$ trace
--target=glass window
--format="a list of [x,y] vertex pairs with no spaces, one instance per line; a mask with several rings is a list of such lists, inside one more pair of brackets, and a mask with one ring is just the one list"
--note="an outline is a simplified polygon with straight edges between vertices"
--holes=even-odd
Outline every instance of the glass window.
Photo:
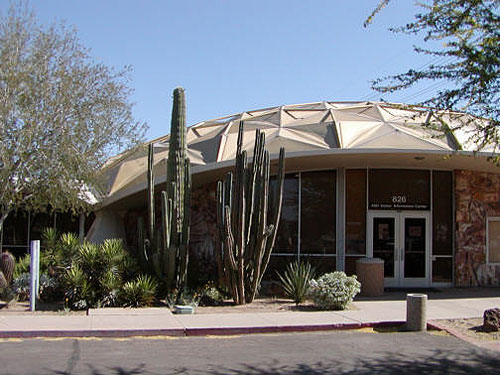
[[346,226],[345,230],[346,242],[346,254],[357,255],[361,255],[366,254],[366,170],[346,170],[346,218]]
[[432,264],[432,282],[444,282],[448,283],[452,282],[453,262],[453,257],[437,257]]
[[322,256],[302,255],[301,258],[301,262],[306,262],[310,263],[312,267],[314,267],[315,271],[318,276],[328,273],[334,272],[336,269],[336,256]]
[[500,217],[488,217],[487,234],[488,238],[487,245],[487,263],[492,264],[500,264]]
[[433,234],[433,255],[453,255],[453,229],[452,190],[452,173],[444,171],[433,171],[433,200],[432,206],[433,208],[432,216]]
[[430,172],[422,170],[373,169],[369,169],[369,209],[408,210],[430,210]]
[[314,172],[306,172],[301,174],[301,241],[300,254],[336,254],[336,183],[336,171],[316,171]]
[[[285,177],[283,189],[283,200],[280,220],[273,253],[288,254],[297,254],[298,219],[298,207],[299,201],[298,188],[299,186],[298,175],[286,175]],[[276,179],[272,179],[270,189],[272,189],[270,207],[274,207],[275,202],[271,199],[275,196],[274,191],[277,187]]]

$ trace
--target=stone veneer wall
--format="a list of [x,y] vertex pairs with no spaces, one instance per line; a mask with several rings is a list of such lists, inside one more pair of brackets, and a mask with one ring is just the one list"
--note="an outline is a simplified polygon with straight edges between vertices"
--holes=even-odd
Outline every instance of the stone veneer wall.
[[216,183],[193,190],[191,201],[191,217],[190,240],[189,248],[190,254],[190,262],[188,279],[197,284],[203,284],[209,281],[213,281],[217,280],[217,271],[215,253],[217,229],[216,204]]
[[455,286],[479,286],[500,285],[500,266],[486,265],[486,218],[493,216],[500,216],[500,174],[495,174],[461,170],[456,170],[455,175],[455,193],[456,227],[455,258]]

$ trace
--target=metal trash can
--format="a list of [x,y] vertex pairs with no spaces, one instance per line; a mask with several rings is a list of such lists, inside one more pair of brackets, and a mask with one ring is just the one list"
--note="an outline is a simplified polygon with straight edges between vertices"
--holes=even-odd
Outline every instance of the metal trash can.
[[356,275],[358,280],[361,284],[361,290],[360,295],[372,297],[384,295],[384,261],[379,258],[364,258],[356,261]]

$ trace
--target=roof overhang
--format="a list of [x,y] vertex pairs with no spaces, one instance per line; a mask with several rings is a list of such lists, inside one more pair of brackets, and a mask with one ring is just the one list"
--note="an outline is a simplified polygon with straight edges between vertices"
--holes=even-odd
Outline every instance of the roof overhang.
[[[426,150],[390,149],[330,149],[305,152],[296,152],[286,153],[285,169],[287,173],[343,168],[349,169],[360,168],[428,169],[443,170],[472,170],[480,172],[500,173],[500,169],[492,160],[495,155],[484,152]],[[146,196],[147,182],[144,174],[138,180],[112,195],[105,198],[96,208],[122,209],[144,205]],[[220,162],[192,167],[192,174],[193,188],[216,182],[222,179],[233,168],[234,160]],[[166,180],[166,174],[161,174],[154,177],[157,188],[161,189]],[[274,154],[270,156],[271,162],[271,173],[276,173],[278,154]]]

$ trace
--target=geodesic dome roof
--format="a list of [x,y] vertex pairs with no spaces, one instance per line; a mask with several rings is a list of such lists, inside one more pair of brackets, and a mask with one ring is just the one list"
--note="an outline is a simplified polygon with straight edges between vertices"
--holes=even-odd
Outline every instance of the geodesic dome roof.
[[[201,122],[187,128],[186,137],[193,175],[205,171],[228,165],[235,157],[238,131],[240,120],[244,123],[243,148],[252,156],[256,128],[261,129],[266,135],[266,147],[271,155],[271,159],[276,158],[281,146],[285,146],[287,158],[293,156],[345,152],[393,152],[397,151],[420,152],[433,152],[443,154],[477,150],[478,145],[471,140],[471,135],[485,122],[463,113],[441,113],[437,115],[428,109],[388,103],[375,102],[317,102],[304,104],[287,105],[245,112],[216,119]],[[164,168],[160,168],[168,154],[168,135],[146,143],[132,152],[122,154],[110,159],[104,167],[109,178],[107,198],[126,195],[144,187],[147,164],[147,145],[153,142],[155,150],[155,175],[161,175]]]

